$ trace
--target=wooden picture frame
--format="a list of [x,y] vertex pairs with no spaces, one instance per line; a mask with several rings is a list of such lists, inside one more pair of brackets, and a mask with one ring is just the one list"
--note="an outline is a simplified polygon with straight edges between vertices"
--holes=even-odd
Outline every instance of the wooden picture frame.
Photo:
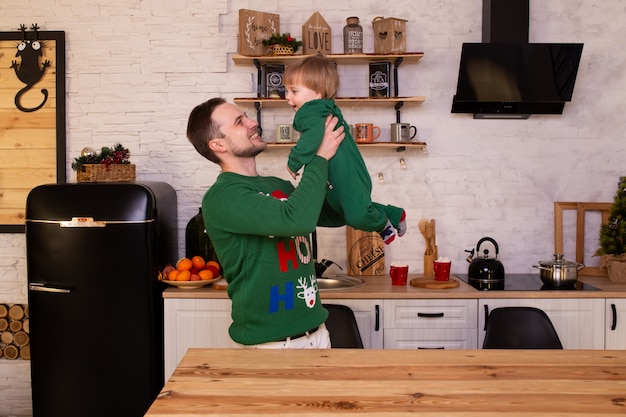
[[[37,31],[32,26],[22,31],[0,32],[0,233],[24,233],[26,199],[30,190],[43,183],[66,183],[65,52],[65,31]],[[20,47],[33,48],[29,55],[18,53]],[[39,42],[41,56],[37,57],[35,42]]]
[[[575,232],[574,236],[575,242],[575,261],[581,264],[585,264],[585,228],[586,216],[588,212],[599,212],[600,218],[600,224],[608,224],[611,202],[554,202],[555,230],[555,253],[564,254],[564,223],[563,212],[566,210],[576,211],[576,215],[574,228]],[[592,266],[586,266],[578,271],[578,275],[606,276],[607,272],[603,268]],[[599,228],[597,232],[599,235]]]

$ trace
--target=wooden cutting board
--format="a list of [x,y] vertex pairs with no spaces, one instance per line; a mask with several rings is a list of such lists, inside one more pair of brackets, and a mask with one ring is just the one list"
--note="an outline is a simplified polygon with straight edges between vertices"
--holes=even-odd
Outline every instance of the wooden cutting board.
[[228,284],[225,279],[220,279],[212,284],[212,287],[219,290],[225,290],[228,288]]
[[447,281],[437,281],[433,278],[429,277],[422,278],[414,278],[410,280],[410,285],[416,287],[420,288],[437,289],[443,289],[456,288],[460,285],[458,280],[451,278]]

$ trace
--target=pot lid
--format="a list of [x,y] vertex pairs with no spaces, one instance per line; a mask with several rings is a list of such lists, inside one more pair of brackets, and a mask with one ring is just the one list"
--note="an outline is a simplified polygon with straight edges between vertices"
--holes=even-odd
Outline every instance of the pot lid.
[[540,261],[539,263],[541,266],[561,268],[564,267],[574,267],[576,268],[580,265],[576,262],[573,262],[565,260],[563,254],[554,254],[554,260],[546,261]]

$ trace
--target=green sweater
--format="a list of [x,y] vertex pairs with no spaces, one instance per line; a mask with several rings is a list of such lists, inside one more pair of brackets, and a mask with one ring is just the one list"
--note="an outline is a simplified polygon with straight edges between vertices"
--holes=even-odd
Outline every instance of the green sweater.
[[219,175],[215,183],[205,194],[202,205],[203,216],[207,231],[213,243],[228,285],[228,294],[232,301],[232,324],[228,330],[233,341],[246,345],[258,344],[286,338],[318,326],[326,320],[328,313],[322,306],[317,289],[311,243],[311,234],[319,221],[322,226],[340,226],[344,221],[333,214],[320,216],[326,190],[328,163],[324,158],[315,156],[307,166],[296,191],[290,182],[274,177],[252,177],[226,172]]
[[303,166],[309,163],[315,155],[323,137],[326,117],[331,113],[339,119],[338,124],[343,125],[346,136],[339,147],[329,166],[329,178],[330,186],[326,197],[328,205],[337,213],[345,219],[346,224],[358,230],[381,232],[384,228],[389,217],[393,224],[397,226],[403,209],[392,206],[385,206],[371,201],[372,182],[364,161],[357,146],[349,131],[349,126],[344,119],[341,110],[335,104],[333,100],[323,99],[317,99],[305,103],[296,113],[293,124],[294,128],[301,133],[300,139],[291,150],[288,161],[288,167],[292,172],[296,172]]

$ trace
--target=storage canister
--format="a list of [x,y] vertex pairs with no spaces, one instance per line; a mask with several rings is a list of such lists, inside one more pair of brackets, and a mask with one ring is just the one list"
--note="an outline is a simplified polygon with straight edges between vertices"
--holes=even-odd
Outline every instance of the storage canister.
[[344,54],[363,54],[363,31],[362,27],[359,23],[359,18],[354,16],[347,18],[347,23],[343,30],[344,48]]

